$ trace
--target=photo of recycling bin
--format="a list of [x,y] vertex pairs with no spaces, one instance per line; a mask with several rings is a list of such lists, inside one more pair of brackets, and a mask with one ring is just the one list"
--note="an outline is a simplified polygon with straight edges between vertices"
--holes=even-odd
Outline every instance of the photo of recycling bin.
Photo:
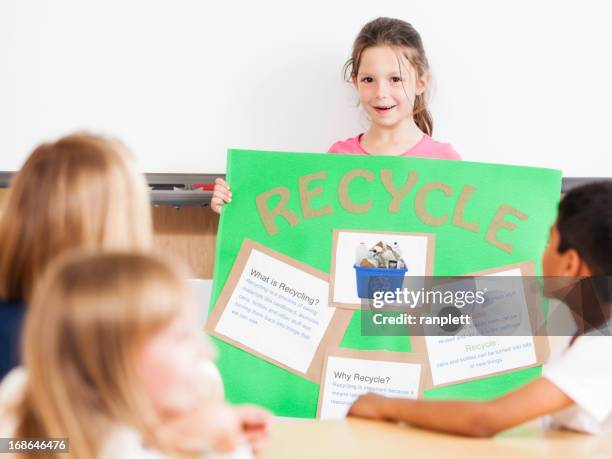
[[435,235],[427,233],[394,232],[382,231],[352,230],[334,230],[332,244],[332,257],[330,269],[330,306],[354,309],[360,309],[365,300],[371,300],[375,291],[390,291],[403,286],[405,278],[431,276],[433,272],[435,241]]
[[390,244],[380,241],[373,246],[368,248],[366,243],[362,241],[356,248],[355,262],[354,266],[356,278],[357,293],[359,298],[364,299],[369,299],[373,298],[375,292],[382,292],[391,291],[402,287],[404,277],[408,269],[398,242],[395,241]]

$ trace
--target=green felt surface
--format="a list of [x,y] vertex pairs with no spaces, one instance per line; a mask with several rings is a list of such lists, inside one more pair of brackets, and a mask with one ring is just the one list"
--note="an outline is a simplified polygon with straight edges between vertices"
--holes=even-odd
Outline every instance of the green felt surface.
[[[533,261],[540,274],[540,258],[545,246],[549,229],[554,220],[561,187],[561,172],[556,170],[491,164],[398,157],[373,157],[352,155],[306,154],[236,150],[229,150],[227,177],[234,199],[223,208],[218,232],[211,309],[215,304],[229,274],[244,238],[253,240],[326,272],[330,270],[333,228],[431,233],[435,235],[434,275],[460,275],[528,260]],[[319,386],[222,341],[215,340],[219,350],[218,365],[224,380],[228,399],[235,403],[257,403],[282,416],[315,417]],[[538,376],[541,369],[533,368],[428,391],[426,398],[461,398],[484,399],[502,394]],[[301,222],[292,228],[281,216],[275,219],[279,232],[272,236],[267,233],[256,207],[256,196],[275,187],[286,187],[290,192],[288,207],[300,216]],[[410,337],[361,337],[360,311],[356,311],[343,339],[342,347],[358,349],[384,349],[394,351],[410,351]],[[498,238],[514,246],[511,254],[485,241],[485,233],[498,208],[504,203],[528,215],[525,222],[509,215],[505,219],[518,225],[514,231],[499,230]],[[323,186],[322,194],[312,199],[311,206],[316,209],[331,205],[334,213],[309,220],[302,218],[298,185],[298,177],[323,171],[327,173],[326,179],[313,181],[308,189]],[[431,192],[426,202],[428,211],[435,216],[449,214],[448,222],[440,226],[428,226],[419,219],[415,211],[414,198],[419,188],[429,182],[443,182],[452,188],[452,197],[447,197],[440,191]],[[373,201],[370,210],[363,214],[354,214],[342,209],[338,199],[338,185],[342,176],[353,168],[373,172],[374,180],[354,179],[348,191],[355,202]],[[410,171],[419,173],[415,188],[403,199],[399,212],[389,213],[390,196],[380,180],[381,169],[391,169],[396,188],[404,183]],[[451,224],[454,207],[461,190],[466,184],[476,188],[464,211],[464,220],[480,223],[480,231],[475,233]]]

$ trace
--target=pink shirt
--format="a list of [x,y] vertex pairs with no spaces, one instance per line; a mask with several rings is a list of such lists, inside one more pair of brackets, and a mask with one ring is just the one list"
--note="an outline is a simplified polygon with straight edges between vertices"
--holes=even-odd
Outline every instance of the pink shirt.
[[[428,158],[457,160],[461,160],[459,154],[454,150],[450,144],[446,143],[437,142],[427,135],[423,135],[421,140],[407,151],[400,156]],[[331,146],[328,152],[338,154],[349,154],[370,155],[360,146],[360,139],[363,133],[343,141],[338,141]]]

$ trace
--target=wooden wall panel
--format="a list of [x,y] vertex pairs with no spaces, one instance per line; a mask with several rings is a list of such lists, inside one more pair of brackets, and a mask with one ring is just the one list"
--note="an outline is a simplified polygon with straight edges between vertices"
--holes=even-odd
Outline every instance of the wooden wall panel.
[[204,279],[211,279],[213,272],[216,238],[219,216],[208,207],[192,206],[182,206],[178,208],[170,206],[160,205],[153,207],[153,220],[155,236],[154,240],[156,249],[167,253],[186,261],[191,269],[194,277]]

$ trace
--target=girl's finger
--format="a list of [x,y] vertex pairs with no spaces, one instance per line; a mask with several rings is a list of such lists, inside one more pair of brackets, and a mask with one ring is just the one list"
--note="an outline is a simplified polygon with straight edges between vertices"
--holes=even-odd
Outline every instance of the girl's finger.
[[226,181],[221,178],[216,178],[215,181],[215,186],[220,186],[228,189],[229,191],[229,185]]
[[220,213],[220,212],[221,207],[224,203],[221,199],[212,197],[214,198],[211,199],[211,206],[212,210],[218,213]]
[[[224,192],[219,191],[216,193],[216,197],[220,198],[221,199],[226,202],[230,202],[231,200],[231,194],[224,193]],[[214,196],[215,196],[215,194],[213,194]]]
[[232,193],[229,190],[229,189],[222,187],[214,187],[216,188],[212,191],[215,192],[217,192],[231,197]]

